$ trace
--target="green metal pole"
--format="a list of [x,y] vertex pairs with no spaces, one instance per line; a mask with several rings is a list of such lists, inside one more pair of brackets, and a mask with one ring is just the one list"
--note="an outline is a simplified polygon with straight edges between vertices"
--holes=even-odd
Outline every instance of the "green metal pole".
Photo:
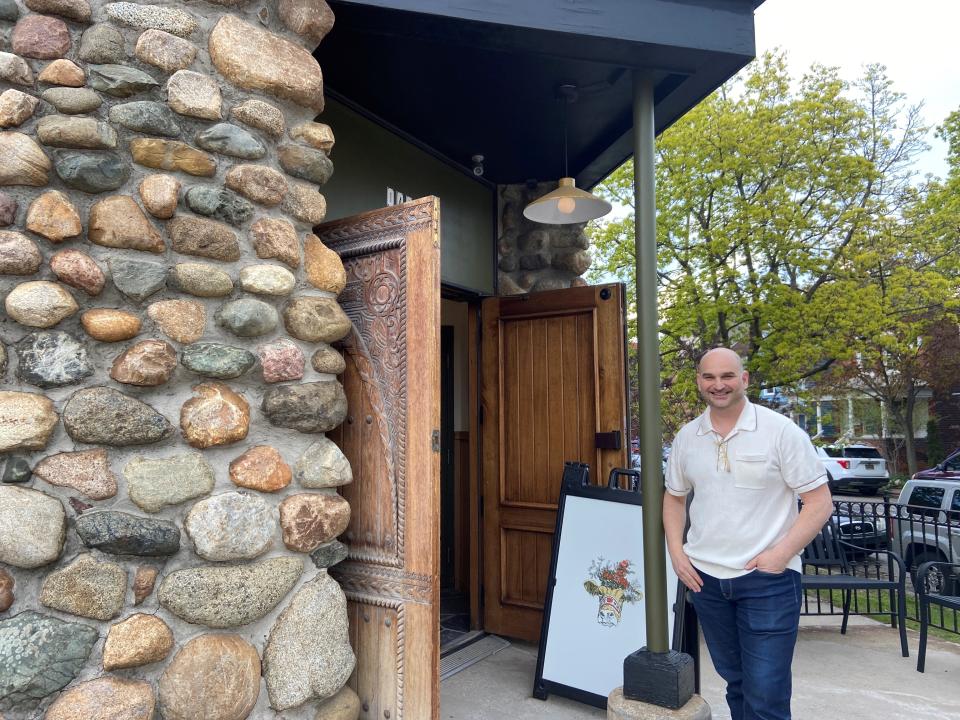
[[657,291],[656,205],[655,196],[655,138],[653,81],[647,72],[635,70],[633,76],[634,185],[637,327],[639,371],[640,449],[642,462],[643,525],[647,644],[648,652],[663,653],[668,651],[665,551],[665,542],[662,518],[663,484],[661,475],[662,435],[660,404],[660,378]]

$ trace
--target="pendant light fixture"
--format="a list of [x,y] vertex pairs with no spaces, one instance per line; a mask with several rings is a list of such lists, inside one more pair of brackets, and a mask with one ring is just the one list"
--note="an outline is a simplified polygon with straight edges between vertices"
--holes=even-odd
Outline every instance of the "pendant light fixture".
[[577,100],[577,86],[569,85],[561,85],[557,91],[564,105],[563,112],[563,171],[564,177],[560,178],[558,188],[535,200],[525,207],[523,214],[526,218],[535,222],[547,224],[570,224],[583,223],[604,216],[613,209],[610,203],[576,187],[574,178],[569,177],[567,142],[567,107]]

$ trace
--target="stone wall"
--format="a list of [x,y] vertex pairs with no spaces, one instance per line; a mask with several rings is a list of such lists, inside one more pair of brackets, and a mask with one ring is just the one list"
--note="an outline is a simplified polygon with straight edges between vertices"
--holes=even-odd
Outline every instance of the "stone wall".
[[336,539],[349,522],[350,509],[335,488],[353,479],[344,455],[324,436],[346,416],[346,398],[336,377],[344,358],[328,344],[344,337],[351,325],[335,300],[346,280],[338,257],[309,232],[326,214],[319,186],[332,174],[330,128],[311,121],[323,105],[322,72],[310,52],[330,29],[334,18],[323,0],[196,0],[155,4],[90,0],[0,0],[0,295],[5,305],[0,327],[0,454],[0,718],[150,720],[358,717],[357,697],[343,687],[355,663],[348,642],[345,597],[324,568],[343,559],[347,550]]
[[533,222],[523,217],[523,209],[531,201],[555,189],[558,183],[541,183],[532,187],[525,184],[499,186],[498,193],[500,223],[498,241],[498,291],[501,296],[586,285],[582,276],[590,266],[592,260],[588,251],[589,241],[584,231],[586,224],[564,225],[547,225]]

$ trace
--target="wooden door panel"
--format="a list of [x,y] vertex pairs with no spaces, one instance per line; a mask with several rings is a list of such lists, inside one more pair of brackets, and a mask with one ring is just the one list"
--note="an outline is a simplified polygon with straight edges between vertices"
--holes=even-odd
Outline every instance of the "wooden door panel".
[[439,207],[434,197],[324,224],[314,230],[323,242],[342,257],[348,281],[338,300],[353,323],[352,333],[341,343],[347,365],[341,379],[349,403],[346,422],[330,435],[351,462],[354,481],[340,490],[351,504],[352,517],[344,538],[349,546],[348,560],[330,569],[345,591],[348,600],[351,642],[358,661],[350,683],[360,696],[364,720],[437,718],[439,714],[439,455],[433,448],[433,433],[439,426]]
[[[546,292],[515,298],[491,298],[482,303],[481,404],[484,420],[481,432],[482,451],[484,584],[484,626],[489,631],[532,640],[538,639],[564,461],[588,462],[595,482],[604,482],[611,468],[626,466],[627,450],[622,288],[615,285]],[[622,431],[624,447],[619,450],[597,449],[596,432]]]

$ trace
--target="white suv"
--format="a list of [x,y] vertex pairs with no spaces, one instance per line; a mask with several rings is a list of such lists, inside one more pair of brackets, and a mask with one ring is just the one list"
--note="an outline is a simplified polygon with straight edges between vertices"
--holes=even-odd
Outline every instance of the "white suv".
[[889,482],[889,473],[886,467],[886,462],[877,449],[870,445],[857,445],[817,447],[817,452],[828,472],[829,484],[832,491],[840,491],[857,492],[866,495],[876,495],[881,487]]

